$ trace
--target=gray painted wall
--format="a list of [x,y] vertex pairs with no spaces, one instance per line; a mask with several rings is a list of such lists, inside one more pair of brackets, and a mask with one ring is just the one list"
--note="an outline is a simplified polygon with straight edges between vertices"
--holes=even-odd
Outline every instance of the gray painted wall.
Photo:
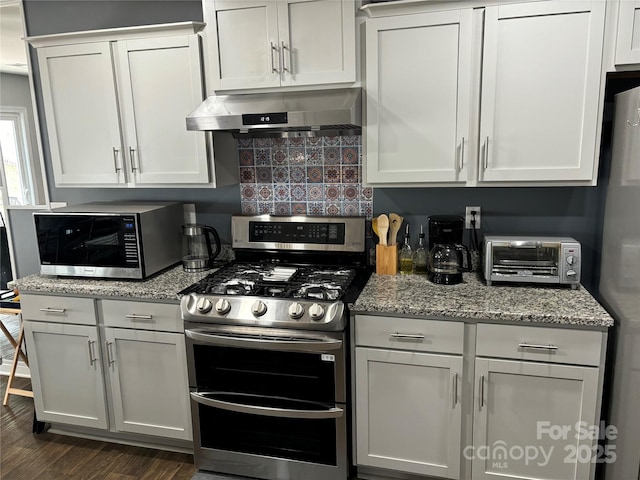
[[[463,214],[465,205],[478,205],[482,207],[482,233],[551,234],[574,236],[583,243],[583,283],[591,290],[596,285],[601,233],[603,186],[594,187],[512,188],[468,188],[376,189],[374,195],[374,214],[393,211],[405,216],[413,227],[426,222],[426,216],[434,214]],[[25,13],[29,35],[188,20],[202,20],[201,1],[47,1],[25,0]],[[179,200],[196,203],[199,221],[213,225],[220,231],[223,240],[229,241],[229,225],[230,215],[239,211],[240,192],[237,186],[214,190],[159,189],[129,190],[105,189],[63,189],[50,187],[51,201],[65,201],[71,203],[112,199],[133,200],[154,199]],[[46,135],[44,135],[45,158],[51,185],[53,184]],[[602,170],[606,172],[608,166],[605,158]]]
[[[29,131],[29,141],[31,168],[36,177],[36,186],[42,186],[41,175],[40,160],[36,136],[36,130],[28,76],[6,73],[0,73],[0,105],[11,107],[22,107],[26,109],[27,123],[27,127]],[[41,187],[36,193],[36,203],[44,202],[44,192]]]

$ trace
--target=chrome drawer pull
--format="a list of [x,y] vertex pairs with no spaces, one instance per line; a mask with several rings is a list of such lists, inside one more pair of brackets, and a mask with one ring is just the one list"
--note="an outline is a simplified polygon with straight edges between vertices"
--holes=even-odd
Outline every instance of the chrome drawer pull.
[[154,316],[150,315],[128,314],[124,316],[126,317],[125,318],[131,319],[146,320],[152,320]]
[[424,340],[425,336],[422,334],[407,334],[396,332],[391,334],[390,333],[390,338],[403,339],[405,339]]
[[550,345],[544,345],[534,344],[524,343],[524,342],[519,344],[519,348],[524,348],[542,350],[549,350],[554,351],[558,350],[558,347],[554,345],[548,344]]
[[113,358],[113,354],[111,350],[111,347],[113,343],[107,341],[106,343],[107,357],[107,361],[109,366],[115,363],[115,361]]
[[41,308],[40,311],[47,313],[51,313],[64,314],[66,311],[66,309],[62,308],[63,309],[58,309],[47,307],[45,308]]

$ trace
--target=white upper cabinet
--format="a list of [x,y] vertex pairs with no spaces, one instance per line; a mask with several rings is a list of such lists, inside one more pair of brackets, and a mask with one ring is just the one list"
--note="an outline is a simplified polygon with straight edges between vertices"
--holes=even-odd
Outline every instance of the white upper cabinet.
[[42,48],[38,52],[39,67],[42,81],[44,107],[53,168],[57,184],[104,184],[113,185],[124,181],[123,168],[123,153],[115,78],[113,73],[110,46],[108,42]]
[[355,8],[353,0],[205,0],[206,37],[209,43],[208,61],[211,66],[211,82],[214,90],[218,91],[267,88],[271,87],[345,83],[355,81]]
[[[29,42],[37,48],[47,130],[56,185],[80,187],[91,186],[163,186],[216,186],[238,182],[236,178],[217,178],[210,133],[186,131],[186,116],[205,98],[200,53],[200,38],[193,33],[203,26],[193,22],[178,24],[64,34],[29,38]],[[233,156],[222,156],[221,162],[235,163]]]
[[600,90],[606,3],[598,1],[551,0],[521,3],[484,5],[479,1],[476,8],[436,11],[445,7],[427,2],[370,4],[365,7],[371,17],[366,20],[366,117],[365,144],[366,182],[378,186],[490,185],[495,186],[556,185],[591,185],[596,183],[598,152],[598,115],[601,111]]
[[368,183],[466,182],[466,163],[468,159],[471,65],[472,9],[372,19],[366,22],[366,105],[366,174]]
[[480,132],[481,150],[479,181],[590,181],[595,177],[594,165],[599,153],[596,143],[605,6],[604,2],[580,1],[549,1],[488,7],[485,13]]
[[209,183],[205,133],[186,131],[185,117],[203,98],[203,87],[200,64],[198,37],[194,35],[159,38],[128,40],[117,43],[122,79],[122,102],[125,115],[125,146],[128,156],[130,171],[133,175],[136,183],[151,184],[176,183]]
[[619,7],[615,61],[616,65],[636,64],[640,64],[640,0],[620,0]]

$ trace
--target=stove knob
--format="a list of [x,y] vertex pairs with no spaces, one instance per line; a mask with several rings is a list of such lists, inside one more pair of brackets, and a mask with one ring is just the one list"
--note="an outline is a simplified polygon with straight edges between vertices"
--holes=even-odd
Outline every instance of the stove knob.
[[253,303],[253,304],[251,308],[253,315],[258,317],[263,315],[267,312],[267,307],[264,302],[258,300]]
[[298,319],[302,317],[304,313],[304,309],[302,305],[301,304],[296,302],[296,303],[291,304],[288,310],[289,316],[294,319]]
[[228,300],[224,299],[220,299],[215,303],[215,308],[216,312],[222,315],[226,314],[230,311],[231,307],[231,306]]
[[313,304],[309,309],[309,315],[312,320],[317,320],[315,321],[322,319],[325,313],[323,308],[321,305],[317,304]]
[[205,314],[209,312],[212,309],[213,305],[211,301],[207,298],[205,297],[201,297],[203,298],[199,298],[196,304],[196,308],[198,312]]

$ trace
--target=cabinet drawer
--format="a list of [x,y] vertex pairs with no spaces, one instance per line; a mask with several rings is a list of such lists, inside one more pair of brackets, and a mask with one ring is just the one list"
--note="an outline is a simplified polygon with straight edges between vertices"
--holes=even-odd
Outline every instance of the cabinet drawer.
[[183,324],[180,313],[179,305],[175,304],[169,304],[129,301],[110,300],[101,300],[104,325],[110,327],[131,328],[149,330],[155,330],[176,332],[180,333],[184,331]]
[[442,321],[381,316],[357,315],[355,323],[356,339],[356,344],[360,346],[383,347],[381,348],[463,354],[464,323],[455,321]]
[[477,330],[477,340],[476,355],[478,356],[540,361],[555,363],[577,364],[599,366],[600,360],[603,332],[524,326],[514,326],[490,324],[479,324]]
[[97,325],[97,320],[95,309],[94,300],[90,298],[86,298],[25,294],[21,294],[21,306],[23,318],[27,320],[86,325]]

